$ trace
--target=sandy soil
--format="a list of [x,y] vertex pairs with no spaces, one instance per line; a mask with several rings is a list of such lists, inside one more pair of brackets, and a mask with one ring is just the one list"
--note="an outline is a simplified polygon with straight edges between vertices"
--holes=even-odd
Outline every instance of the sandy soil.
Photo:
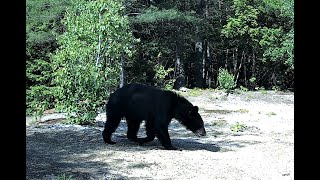
[[[153,142],[141,146],[126,140],[126,124],[123,120],[113,137],[117,144],[113,145],[107,145],[103,143],[101,133],[104,128],[100,126],[105,120],[105,114],[98,114],[96,126],[63,125],[56,121],[52,121],[48,118],[40,123],[31,123],[27,117],[26,149],[27,179],[57,179],[63,175],[69,176],[73,179],[151,179],[213,179],[217,180],[224,179],[238,180],[247,179],[272,180],[293,179],[294,175],[294,95],[291,91],[287,93],[270,91],[256,92],[239,92],[227,95],[221,91],[204,91],[196,96],[187,97],[193,104],[199,106],[201,115],[205,123],[207,136],[203,138],[197,137],[187,130],[174,119],[170,125],[169,130],[173,145],[177,147],[182,151],[174,151],[164,150],[156,138]],[[244,127],[243,131],[232,131],[237,124],[239,128]],[[139,136],[144,136],[144,129],[142,125]]]

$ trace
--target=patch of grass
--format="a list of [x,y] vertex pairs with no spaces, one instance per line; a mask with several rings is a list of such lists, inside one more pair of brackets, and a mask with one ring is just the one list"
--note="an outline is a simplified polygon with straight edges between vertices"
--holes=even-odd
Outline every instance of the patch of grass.
[[241,113],[248,113],[250,111],[246,109],[239,109],[238,111]]
[[198,88],[194,88],[192,89],[191,89],[187,92],[186,93],[187,96],[196,97],[196,96],[200,96],[202,94],[203,90]]
[[152,163],[136,163],[138,164],[129,165],[128,168],[136,168],[141,169],[146,167],[150,167],[150,166],[155,164]]
[[227,110],[223,109],[221,110],[217,109],[213,110],[203,109],[204,112],[209,113],[225,114],[232,113],[236,111],[231,110]]
[[247,94],[245,98],[247,100],[253,99],[253,95],[251,94]]
[[268,94],[268,91],[263,88],[259,88],[259,90],[261,93],[262,94]]
[[215,121],[212,123],[212,126],[216,126],[221,127],[225,126],[227,124],[226,120],[222,119],[219,119]]
[[242,123],[236,122],[236,124],[231,126],[230,128],[232,132],[242,132],[247,129],[247,126],[246,125]]
[[248,91],[248,88],[241,86],[240,85],[240,90],[246,92]]
[[72,176],[72,175],[67,176],[64,172],[63,174],[61,174],[57,176],[57,180],[75,180]]
[[266,115],[271,116],[273,116],[277,114],[274,112],[269,112],[267,113],[266,114]]
[[222,95],[212,94],[214,95],[209,95],[208,97],[211,101],[216,100],[227,100],[228,98],[228,96],[226,95]]
[[210,95],[209,98],[211,100],[216,100],[220,98],[216,95],[214,94],[212,95]]

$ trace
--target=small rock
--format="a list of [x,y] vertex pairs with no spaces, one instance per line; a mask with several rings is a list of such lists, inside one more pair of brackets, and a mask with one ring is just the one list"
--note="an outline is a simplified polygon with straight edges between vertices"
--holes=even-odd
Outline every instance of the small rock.
[[189,91],[189,89],[185,87],[182,87],[178,89],[180,90],[178,91],[185,92]]

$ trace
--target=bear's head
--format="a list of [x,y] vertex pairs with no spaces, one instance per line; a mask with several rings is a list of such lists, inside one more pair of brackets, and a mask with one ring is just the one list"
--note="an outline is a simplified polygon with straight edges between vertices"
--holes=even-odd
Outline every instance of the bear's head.
[[204,127],[204,123],[198,111],[199,110],[198,106],[188,105],[190,106],[186,106],[183,108],[179,108],[179,111],[175,113],[175,118],[188,129],[192,131],[195,135],[200,136],[205,136],[206,134],[205,128]]

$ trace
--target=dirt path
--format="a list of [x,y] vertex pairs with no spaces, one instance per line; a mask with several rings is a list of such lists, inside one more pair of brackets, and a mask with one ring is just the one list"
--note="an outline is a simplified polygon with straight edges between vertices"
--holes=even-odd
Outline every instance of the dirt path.
[[[279,92],[241,92],[227,95],[220,91],[204,91],[197,96],[187,97],[194,105],[198,105],[206,127],[207,134],[206,138],[198,138],[188,131],[174,119],[170,125],[169,132],[172,140],[172,144],[183,151],[172,151],[164,150],[157,139],[143,146],[138,146],[126,139],[126,123],[122,121],[114,136],[117,145],[105,145],[101,137],[102,127],[89,127],[73,125],[51,124],[35,124],[27,126],[27,155],[26,159],[27,165],[27,179],[56,179],[60,175],[70,175],[75,179],[184,179],[229,179],[234,180],[239,179],[261,179],[266,180],[293,179],[294,173],[294,103],[294,94]],[[243,132],[234,132],[235,127],[244,127]],[[102,114],[97,117],[97,121],[104,121],[105,116]],[[144,136],[143,127],[139,135]]]

